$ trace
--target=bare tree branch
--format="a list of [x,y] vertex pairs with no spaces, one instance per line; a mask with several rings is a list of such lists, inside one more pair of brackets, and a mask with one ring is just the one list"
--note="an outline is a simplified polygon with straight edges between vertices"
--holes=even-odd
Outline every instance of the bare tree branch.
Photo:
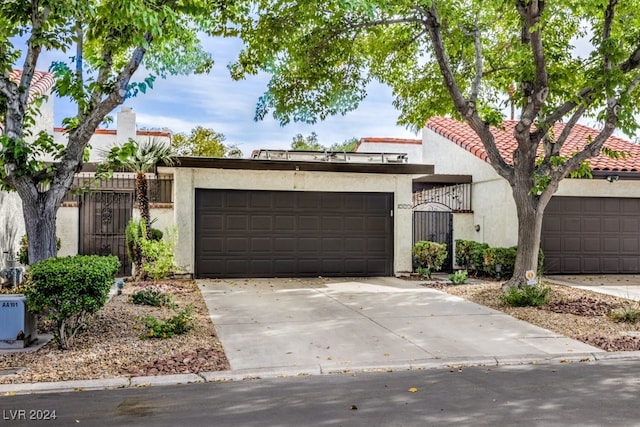
[[[578,107],[570,119],[565,125],[562,131],[555,141],[550,141],[545,138],[544,141],[545,155],[544,162],[547,163],[551,157],[559,155],[561,149],[569,135],[572,131],[577,123],[586,111],[586,106],[583,104]],[[546,135],[548,131],[554,124],[553,122],[550,126],[545,128],[544,133]]]
[[548,77],[541,34],[540,30],[538,26],[544,6],[544,1],[533,0],[529,2],[518,1],[517,8],[522,18],[523,24],[523,33],[528,35],[527,43],[530,43],[536,72],[534,82],[526,104],[521,115],[521,122],[523,126],[527,127],[531,126],[545,102],[549,91],[548,84]]
[[483,143],[488,156],[492,164],[500,175],[509,180],[513,174],[513,168],[506,163],[495,143],[495,139],[490,131],[488,124],[481,119],[476,109],[474,102],[466,100],[455,80],[455,75],[451,68],[449,59],[446,53],[442,36],[439,16],[435,2],[433,2],[428,10],[417,8],[425,17],[423,24],[429,33],[435,57],[436,57],[445,85],[452,99],[457,110],[478,135]]
[[[605,12],[601,45],[608,41],[611,35],[611,30],[615,7],[617,3],[617,0],[609,0],[607,8]],[[612,69],[611,57],[610,53],[608,49],[604,49],[603,54],[603,58],[605,74],[609,74]]]
[[640,65],[640,43],[634,51],[625,62],[620,65],[620,69],[625,73],[626,73],[634,69],[637,69]]
[[480,31],[478,25],[477,17],[476,15],[475,27],[473,33],[474,42],[475,58],[475,63],[476,73],[473,80],[472,85],[472,90],[470,96],[470,101],[474,104],[476,104],[479,93],[483,75],[483,62],[482,47],[480,37]]
[[581,104],[588,106],[593,102],[592,96],[596,93],[592,87],[581,89],[581,91],[576,95],[577,101],[574,100],[568,101],[561,105],[554,111],[542,120],[541,119],[542,126],[548,129],[554,124],[559,121],[576,107]]

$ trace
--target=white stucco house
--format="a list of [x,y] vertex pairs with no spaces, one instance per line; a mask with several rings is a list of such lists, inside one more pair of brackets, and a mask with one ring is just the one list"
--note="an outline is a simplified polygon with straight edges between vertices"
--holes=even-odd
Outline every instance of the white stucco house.
[[[61,241],[59,256],[65,256],[79,254],[114,254],[120,258],[122,266],[120,274],[129,274],[131,266],[127,256],[124,234],[128,220],[138,215],[138,210],[134,209],[135,173],[114,173],[113,178],[99,183],[99,187],[85,192],[74,191],[93,181],[93,177],[98,163],[104,159],[104,155],[111,147],[123,144],[131,138],[141,142],[153,140],[170,145],[172,140],[172,132],[164,130],[137,130],[135,113],[131,107],[122,106],[116,116],[116,129],[97,129],[89,142],[90,156],[82,171],[76,174],[72,190],[67,196],[58,211],[56,224],[57,234]],[[148,174],[150,188],[151,214],[156,220],[153,226],[160,229],[170,228],[173,224],[171,197],[171,177]],[[63,128],[54,128],[54,137],[56,142],[67,145],[67,135]]]
[[[25,234],[25,228],[20,198],[16,192],[10,192],[0,191],[0,256],[5,251],[14,254],[18,249],[21,236]],[[28,101],[32,102],[37,98],[41,104],[34,125],[30,130],[31,134],[26,136],[27,140],[35,138],[42,130],[52,136],[53,132],[53,99],[51,95],[54,79],[52,74],[44,71],[35,71],[29,93]],[[18,83],[22,74],[22,70],[13,70],[10,74],[10,78]]]
[[[408,164],[406,153],[385,153],[378,149],[376,153],[295,153],[260,151],[251,159],[178,158],[178,163],[170,167],[159,167],[156,174],[150,174],[151,217],[157,221],[152,226],[161,229],[174,228],[177,232],[176,262],[185,272],[199,277],[377,276],[388,276],[412,271],[412,196],[414,178],[432,175],[434,167],[423,164]],[[123,263],[121,274],[130,274],[130,264],[127,258],[124,233],[127,222],[137,214],[134,208],[134,174],[116,173],[113,179],[102,182],[90,191],[70,192],[58,211],[56,229],[61,241],[60,256],[83,254],[117,254]],[[123,106],[118,113],[116,130],[97,129],[90,142],[90,159],[76,176],[73,188],[80,189],[91,179],[104,151],[131,138],[139,139],[151,138],[171,143],[171,132],[137,130],[134,110]],[[53,103],[47,97],[37,129],[47,131],[59,144],[67,144],[65,129],[53,128]],[[22,220],[20,201],[15,194],[3,194],[2,214],[5,218]],[[54,80],[49,73],[41,73],[31,89],[35,96],[49,95]],[[25,232],[22,225],[16,233],[17,240]],[[421,141],[413,141],[417,148]]]
[[[640,146],[621,138],[613,136],[605,143],[608,148],[627,153],[626,158],[614,159],[601,155],[591,160],[592,179],[564,179],[545,212],[541,246],[545,256],[545,272],[550,273],[577,274],[620,273],[640,273],[640,163]],[[437,117],[429,120],[423,130],[423,135],[419,151],[414,142],[393,144],[398,152],[405,152],[410,146],[415,157],[408,161],[434,165],[435,175],[429,179],[433,182],[445,176],[448,183],[416,188],[415,205],[428,205],[441,200],[452,211],[454,239],[464,239],[487,243],[492,246],[511,246],[517,244],[517,216],[510,186],[492,169],[480,140],[467,125],[451,118]],[[512,130],[516,122],[504,121],[504,130],[492,129],[498,146],[506,160],[510,159],[515,148]],[[563,148],[563,153],[568,154],[587,143],[589,137],[594,137],[599,131],[582,125],[577,125]],[[363,140],[357,150],[374,150],[380,143]],[[465,198],[469,199],[462,209],[458,209],[456,203]],[[454,199],[441,196],[456,191]],[[469,195],[459,190],[466,186],[470,187]],[[563,126],[559,124],[554,130],[557,135]]]
[[[124,242],[124,229],[127,221],[137,213],[133,208],[134,174],[116,173],[113,179],[101,182],[99,188],[83,194],[70,193],[58,211],[56,226],[56,232],[61,241],[60,256],[83,254],[97,254],[116,253],[124,263],[123,273],[130,269]],[[79,188],[93,177],[96,163],[102,160],[103,154],[116,144],[121,144],[132,138],[142,141],[149,139],[171,144],[172,134],[168,131],[137,130],[135,114],[131,108],[123,106],[117,114],[117,129],[97,129],[89,142],[90,158],[82,172],[76,174],[74,187]],[[51,92],[54,82],[53,74],[36,70],[29,92],[29,102],[39,99],[40,103],[38,114],[27,138],[35,138],[41,131],[51,135],[57,143],[67,145],[67,134],[63,128],[54,128],[54,107]],[[25,233],[21,199],[17,193],[0,191],[0,256],[4,251],[15,256],[21,238]],[[158,222],[153,225],[160,228],[169,227],[174,223],[170,208],[171,180],[150,174],[151,190],[150,199],[155,202],[169,202],[151,204]],[[21,70],[14,70],[9,77],[19,82]],[[47,161],[53,160],[45,155],[40,160]]]
[[159,168],[160,173],[174,176],[173,214],[178,233],[176,263],[196,277],[388,276],[410,272],[412,268],[411,248],[412,218],[412,181],[414,177],[433,173],[433,166],[396,162],[398,155],[388,160],[383,155],[349,156],[350,160],[330,156],[322,160],[323,153],[306,152],[293,155],[284,154],[280,160],[262,158],[240,159],[180,158],[176,166]]

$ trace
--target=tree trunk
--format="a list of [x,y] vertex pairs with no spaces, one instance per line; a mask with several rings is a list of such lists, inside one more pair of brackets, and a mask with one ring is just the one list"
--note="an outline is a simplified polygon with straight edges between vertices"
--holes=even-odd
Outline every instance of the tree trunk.
[[28,247],[28,255],[29,263],[33,264],[37,262],[57,255],[56,234],[56,222],[57,206],[52,203],[47,203],[45,197],[39,197],[33,201],[22,197],[22,205],[26,232],[29,244]]
[[544,210],[550,198],[546,193],[543,197],[532,195],[526,187],[519,185],[512,187],[514,199],[516,205],[518,222],[518,232],[517,253],[512,278],[503,285],[503,289],[510,287],[521,287],[527,283],[526,272],[530,270],[538,272],[538,260],[540,245]]
[[136,195],[141,218],[145,221],[146,227],[146,238],[150,240],[152,235],[151,230],[151,225],[149,205],[148,194],[148,185],[145,173],[136,173]]

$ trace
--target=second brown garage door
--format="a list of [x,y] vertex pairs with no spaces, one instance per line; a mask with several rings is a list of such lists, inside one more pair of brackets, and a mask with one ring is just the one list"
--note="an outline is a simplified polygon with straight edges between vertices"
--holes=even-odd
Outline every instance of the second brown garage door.
[[327,276],[392,276],[393,254],[393,219],[393,193],[363,193],[222,190],[196,189],[195,214],[195,277],[282,277]]
[[611,274],[622,273],[627,274],[640,273],[640,199],[581,197],[553,197],[545,211],[544,215],[541,247],[545,257],[545,272],[549,274]]

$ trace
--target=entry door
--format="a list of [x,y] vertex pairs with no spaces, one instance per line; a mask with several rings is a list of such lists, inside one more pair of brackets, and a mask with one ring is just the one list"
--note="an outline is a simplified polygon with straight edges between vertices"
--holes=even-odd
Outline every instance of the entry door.
[[80,209],[80,244],[79,253],[86,255],[117,255],[121,263],[120,275],[131,275],[131,264],[128,258],[126,249],[125,232],[127,224],[132,217],[133,203],[133,191],[92,191],[82,195]]

